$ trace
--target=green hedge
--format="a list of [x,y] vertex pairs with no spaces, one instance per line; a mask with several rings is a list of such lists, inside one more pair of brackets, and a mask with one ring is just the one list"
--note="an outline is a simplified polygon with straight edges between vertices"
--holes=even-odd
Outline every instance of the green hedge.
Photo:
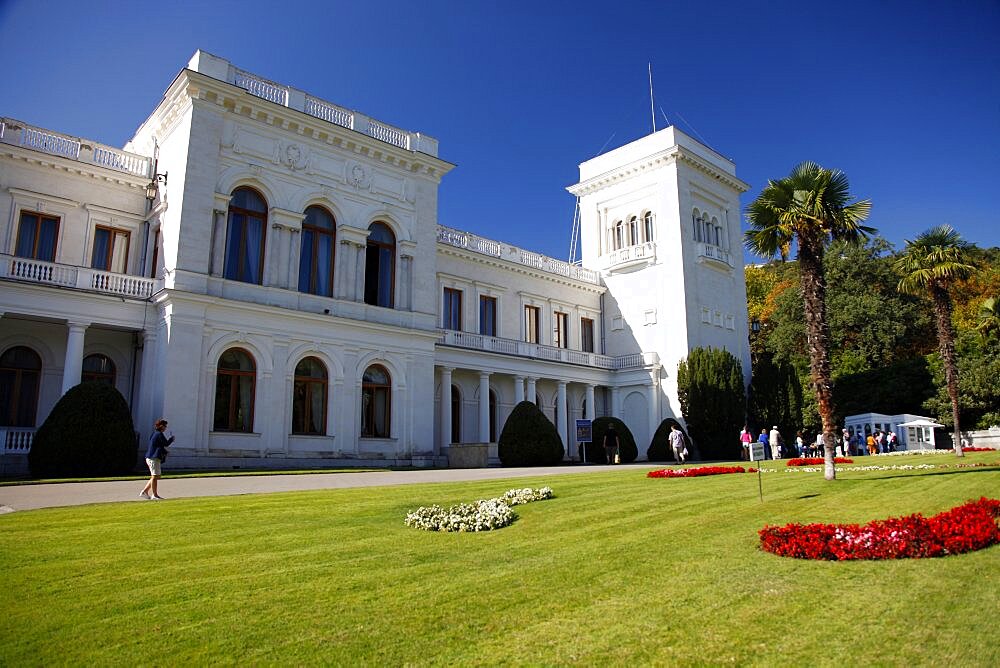
[[[669,442],[669,435],[671,430],[671,426],[675,425],[688,437],[683,427],[676,419],[668,418],[662,421],[654,434],[647,452],[647,460],[655,462],[675,461],[674,454]],[[696,458],[694,455],[695,451],[688,438],[689,461]]]
[[28,457],[31,476],[49,478],[86,476],[90,477],[127,474],[134,470],[137,462],[137,445],[134,427],[129,409],[123,396],[114,388],[104,383],[88,382],[72,387],[57,403],[36,433]]
[[[624,422],[617,418],[609,417],[602,417],[594,420],[592,424],[592,432],[593,442],[587,445],[586,452],[586,461],[594,463],[609,463],[603,445],[604,436],[613,423],[619,437],[619,449],[620,459],[622,463],[634,462],[638,456],[638,449],[633,435]],[[582,457],[582,447],[578,444],[578,455]]]
[[521,401],[513,410],[505,423],[498,442],[498,455],[502,465],[506,467],[533,466],[545,466],[558,464],[562,461],[565,451],[556,428],[538,408],[535,404],[529,401]]

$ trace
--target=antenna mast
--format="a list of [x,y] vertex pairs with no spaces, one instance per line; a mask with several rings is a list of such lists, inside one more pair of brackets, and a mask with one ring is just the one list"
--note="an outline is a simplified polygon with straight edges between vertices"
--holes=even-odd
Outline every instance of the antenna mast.
[[653,87],[651,69],[651,62],[648,62],[649,87],[650,91],[650,105],[651,109],[652,129],[654,134],[656,131],[656,124],[654,106],[654,102]]
[[572,265],[578,263],[577,256],[577,250],[580,233],[580,198],[577,196],[573,219],[572,231],[569,258],[568,262]]

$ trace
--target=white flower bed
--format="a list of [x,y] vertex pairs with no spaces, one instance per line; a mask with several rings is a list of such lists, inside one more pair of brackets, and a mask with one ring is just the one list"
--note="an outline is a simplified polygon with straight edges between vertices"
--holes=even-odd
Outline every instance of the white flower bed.
[[428,531],[471,532],[487,531],[505,527],[512,523],[516,516],[511,507],[539,500],[547,499],[553,497],[552,488],[544,487],[536,490],[529,488],[511,489],[500,498],[482,499],[472,503],[457,504],[446,509],[438,505],[422,507],[408,513],[404,521],[404,525]]

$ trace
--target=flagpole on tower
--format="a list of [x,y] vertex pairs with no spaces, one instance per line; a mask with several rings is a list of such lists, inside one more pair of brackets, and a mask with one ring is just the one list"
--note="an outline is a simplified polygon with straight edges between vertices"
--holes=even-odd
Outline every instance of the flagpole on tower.
[[656,131],[656,126],[654,106],[653,85],[652,81],[651,66],[651,62],[648,62],[648,72],[649,78],[650,98],[651,114],[652,124],[652,130],[654,134]]

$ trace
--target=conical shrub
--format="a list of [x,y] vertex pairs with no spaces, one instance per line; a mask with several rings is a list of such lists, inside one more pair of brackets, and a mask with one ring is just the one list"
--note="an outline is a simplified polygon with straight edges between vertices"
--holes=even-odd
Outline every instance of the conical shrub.
[[137,444],[132,418],[124,397],[114,388],[103,383],[87,382],[71,388],[57,403],[36,433],[28,457],[31,474],[35,478],[90,477],[127,474],[134,470],[137,460]]
[[502,465],[506,467],[537,466],[544,466],[557,464],[562,461],[565,451],[556,428],[538,408],[535,404],[529,401],[521,401],[513,410],[505,422],[498,443],[498,455]]
[[592,424],[593,443],[588,444],[586,451],[586,461],[597,463],[609,463],[604,446],[604,436],[613,424],[619,437],[619,455],[622,463],[629,463],[637,460],[638,452],[633,435],[624,422],[617,418],[611,417],[602,417],[594,420]]

